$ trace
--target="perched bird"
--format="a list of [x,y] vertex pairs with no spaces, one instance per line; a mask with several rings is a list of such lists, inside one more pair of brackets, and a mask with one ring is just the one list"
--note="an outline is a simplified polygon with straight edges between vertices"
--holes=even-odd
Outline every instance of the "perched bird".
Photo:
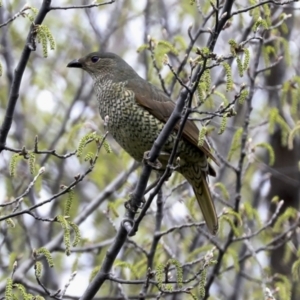
[[[72,61],[66,66],[72,68],[81,68],[89,73],[92,77],[102,119],[107,121],[107,127],[109,132],[125,151],[138,161],[143,161],[144,153],[150,150],[155,140],[173,111],[175,105],[165,93],[142,78],[124,60],[114,53],[107,53],[95,52],[76,60]],[[218,221],[214,206],[207,182],[207,174],[215,176],[215,172],[206,159],[210,158],[216,162],[206,142],[201,146],[198,145],[198,139],[199,131],[197,127],[192,121],[188,120],[185,125],[179,145],[177,154],[180,158],[180,166],[175,170],[183,175],[192,186],[207,225],[210,231],[214,234],[218,231]],[[168,138],[158,159],[162,166],[162,170],[166,167],[169,156],[173,148],[176,135],[176,131],[180,127],[178,122],[174,131]]]

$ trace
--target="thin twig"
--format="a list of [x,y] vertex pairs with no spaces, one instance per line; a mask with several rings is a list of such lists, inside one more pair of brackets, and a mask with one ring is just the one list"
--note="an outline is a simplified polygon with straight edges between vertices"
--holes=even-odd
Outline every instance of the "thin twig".
[[117,0],[111,0],[111,1],[100,3],[96,3],[84,5],[80,5],[66,6],[50,6],[49,10],[62,10],[77,9],[81,9],[90,8],[99,7],[105,5],[112,4]]
[[1,24],[0,23],[0,28],[5,26],[12,22],[17,18],[20,16],[24,16],[24,13],[25,11],[30,9],[31,8],[27,5],[25,5],[19,12],[14,15],[9,19],[5,22]]

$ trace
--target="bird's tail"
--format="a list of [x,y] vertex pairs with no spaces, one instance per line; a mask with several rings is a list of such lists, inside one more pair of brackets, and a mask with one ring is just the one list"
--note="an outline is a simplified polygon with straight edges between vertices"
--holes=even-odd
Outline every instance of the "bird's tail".
[[189,164],[182,167],[180,171],[184,177],[185,177],[192,186],[198,203],[202,212],[203,216],[208,228],[212,234],[216,234],[218,230],[218,221],[216,213],[215,208],[207,182],[206,176],[207,178],[206,172],[202,170],[200,166],[196,164]]

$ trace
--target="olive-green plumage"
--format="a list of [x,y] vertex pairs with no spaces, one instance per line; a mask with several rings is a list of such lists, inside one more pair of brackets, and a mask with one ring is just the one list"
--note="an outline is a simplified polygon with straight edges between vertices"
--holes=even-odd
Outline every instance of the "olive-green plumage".
[[[101,117],[106,120],[108,131],[120,145],[126,151],[137,161],[142,161],[145,152],[150,150],[155,140],[173,111],[175,104],[160,90],[140,77],[125,61],[115,54],[95,52],[69,63],[68,67],[82,68],[90,74],[94,82],[94,89],[96,93]],[[207,174],[215,175],[214,171],[207,161],[208,156],[215,161],[206,142],[203,146],[198,146],[198,137],[199,131],[193,122],[188,121],[185,126],[182,139],[179,144],[178,153],[180,160],[180,167],[176,170],[184,176],[192,186],[208,227],[212,233],[216,233],[218,228],[218,222],[214,206],[206,180]],[[176,135],[176,130],[166,141],[159,159],[163,169],[166,165],[170,154],[173,148]],[[178,129],[179,123],[174,129]]]

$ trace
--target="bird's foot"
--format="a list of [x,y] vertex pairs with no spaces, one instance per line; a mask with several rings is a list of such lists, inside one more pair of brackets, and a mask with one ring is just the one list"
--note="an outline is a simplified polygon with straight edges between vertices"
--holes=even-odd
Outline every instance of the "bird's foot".
[[156,170],[160,170],[162,167],[161,161],[157,160],[154,162],[150,162],[149,159],[150,151],[146,151],[144,154],[143,161],[145,163],[152,167],[152,168]]
[[133,196],[133,194],[130,194],[130,197],[128,201],[126,201],[124,205],[126,209],[130,210],[131,212],[136,213],[139,208],[142,208],[145,202],[145,198],[143,196],[140,201],[136,201]]

